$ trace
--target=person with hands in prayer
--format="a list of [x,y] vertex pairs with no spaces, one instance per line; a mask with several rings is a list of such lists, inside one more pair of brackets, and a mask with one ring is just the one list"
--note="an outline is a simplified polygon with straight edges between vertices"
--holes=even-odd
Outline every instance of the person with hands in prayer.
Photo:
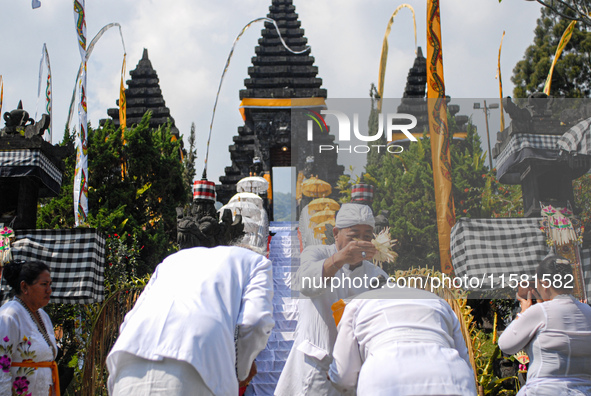
[[[537,287],[527,291],[525,298],[518,292],[517,297],[520,304],[521,311],[499,338],[498,345],[504,353],[513,354],[525,348],[530,360],[526,383],[517,396],[526,396],[591,395],[591,307],[578,301],[572,294],[573,276],[570,261],[558,256],[549,256],[540,263],[537,269]],[[534,298],[538,301],[534,305]]]
[[299,318],[296,329],[294,342],[274,394],[284,396],[296,395],[329,396],[342,394],[328,381],[327,374],[332,358],[332,350],[338,333],[332,314],[331,306],[339,300],[347,298],[369,289],[379,283],[378,277],[388,278],[387,274],[369,260],[377,253],[372,241],[375,221],[371,208],[366,205],[349,203],[342,205],[336,216],[334,229],[335,243],[331,245],[312,245],[305,248],[300,257],[300,266],[292,281],[292,288],[300,293],[303,298],[298,301]]

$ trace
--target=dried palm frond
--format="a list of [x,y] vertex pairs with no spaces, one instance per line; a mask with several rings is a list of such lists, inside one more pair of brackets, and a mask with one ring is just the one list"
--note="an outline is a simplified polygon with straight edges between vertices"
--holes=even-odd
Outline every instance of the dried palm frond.
[[373,258],[374,263],[381,268],[384,262],[394,262],[399,255],[391,249],[397,242],[397,240],[392,240],[390,236],[390,229],[391,228],[387,227],[380,232],[380,233],[376,235],[374,234],[375,238],[371,241],[375,247],[377,251]]

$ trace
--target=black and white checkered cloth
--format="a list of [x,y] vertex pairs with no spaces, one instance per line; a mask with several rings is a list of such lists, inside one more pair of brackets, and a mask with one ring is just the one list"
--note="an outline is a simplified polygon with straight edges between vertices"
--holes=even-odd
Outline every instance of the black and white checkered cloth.
[[591,155],[591,118],[589,118],[580,122],[568,130],[567,132],[563,134],[557,142],[557,147],[562,150],[575,154]]
[[504,218],[480,219],[460,218],[452,228],[450,244],[453,265],[457,276],[475,277],[483,281],[483,287],[487,289],[496,289],[501,287],[501,275],[504,275],[505,288],[511,274],[522,274],[533,275],[540,261],[551,251],[546,244],[546,236],[540,229],[540,218]]
[[[45,185],[58,195],[60,188],[62,181],[62,173],[57,166],[50,161],[47,156],[38,149],[20,149],[18,150],[0,150],[0,177],[11,177],[28,175],[32,175],[41,178]],[[34,172],[33,169],[38,169],[38,172]]]
[[[509,287],[509,279],[512,274],[533,276],[540,261],[551,252],[551,248],[547,246],[545,234],[540,230],[540,222],[543,218],[512,218],[478,219],[460,218],[452,228],[450,245],[453,265],[457,276],[463,277],[465,275],[469,278],[477,278],[483,281],[480,291],[493,290],[503,287]],[[583,249],[580,253],[587,296],[591,296],[591,249]]]
[[526,149],[558,150],[557,143],[562,136],[556,135],[545,135],[520,133],[513,135],[508,143],[496,160],[497,168],[499,168],[514,154]]
[[[11,251],[13,259],[42,261],[49,266],[51,271],[53,292],[51,298],[51,303],[78,303],[82,304],[103,301],[104,294],[105,237],[95,229],[89,228],[77,228],[73,229],[33,230],[16,230],[15,240],[11,245]],[[6,294],[10,289],[2,278],[1,290]]]
[[586,292],[588,300],[591,299],[591,249],[581,249],[580,253],[583,272],[583,276],[586,287]]

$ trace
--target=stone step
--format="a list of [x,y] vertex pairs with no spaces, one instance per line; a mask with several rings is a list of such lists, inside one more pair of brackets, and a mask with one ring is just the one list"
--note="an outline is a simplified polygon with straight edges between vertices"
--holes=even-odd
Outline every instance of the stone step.
[[269,230],[276,234],[271,238],[269,257],[273,266],[273,279],[274,293],[273,302],[275,326],[270,335],[266,348],[259,355],[256,360],[258,373],[254,378],[246,394],[252,396],[273,395],[278,380],[292,347],[298,316],[298,292],[292,291],[290,287],[293,274],[299,265],[299,242],[296,231],[297,223],[283,222],[271,222]]

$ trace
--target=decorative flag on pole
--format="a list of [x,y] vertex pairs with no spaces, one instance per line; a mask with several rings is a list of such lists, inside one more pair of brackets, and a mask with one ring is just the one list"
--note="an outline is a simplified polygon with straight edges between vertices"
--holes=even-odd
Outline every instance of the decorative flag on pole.
[[124,135],[126,127],[126,101],[124,80],[125,76],[126,62],[126,54],[124,54],[122,67],[121,72],[120,88],[119,109],[119,115],[120,125],[122,136],[123,144],[125,144],[125,140]]
[[[87,47],[86,54],[86,61],[87,63],[93,50],[95,45],[105,32],[111,28],[116,26],[119,27],[119,30],[125,57],[126,51],[123,38],[121,27],[119,23],[111,23],[104,26],[95,36]],[[74,87],[70,103],[66,126],[66,130],[69,130],[72,120],[74,106],[76,97],[76,93],[78,89],[78,85],[83,71],[83,63],[81,63],[80,67],[77,73]]]
[[558,45],[556,51],[550,70],[545,83],[543,92],[547,95],[550,95],[551,81],[554,68],[557,61],[565,47],[568,43],[572,36],[576,22],[577,21],[572,21],[568,26],[564,32]]
[[503,41],[505,35],[505,31],[503,31],[503,33],[499,49],[498,60],[498,68],[497,77],[499,81],[500,103],[500,131],[502,132],[505,128],[504,114],[503,105],[503,91],[502,87],[501,66],[501,52]]
[[428,0],[427,15],[427,89],[430,135],[432,154],[433,171],[439,243],[440,259],[442,272],[449,274],[453,272],[450,249],[450,231],[455,222],[455,211],[452,191],[450,145],[450,135],[447,124],[447,113],[443,72],[440,15],[439,0]]
[[385,74],[387,61],[388,51],[388,37],[391,31],[395,16],[397,15],[398,11],[404,8],[408,8],[411,10],[413,17],[414,30],[415,44],[415,56],[417,53],[417,34],[415,13],[413,7],[407,4],[402,4],[397,7],[391,16],[387,26],[383,41],[382,49],[379,68],[378,85],[378,96],[379,96],[377,108],[378,112],[381,112],[383,94],[384,90]]
[[282,36],[276,21],[270,18],[261,17],[263,18],[258,18],[251,21],[245,25],[234,41],[226,62],[220,81],[214,104],[206,148],[206,152],[202,177],[202,179],[207,179],[207,168],[209,148],[215,114],[220,91],[222,86],[225,74],[228,69],[234,50],[240,38],[250,26],[257,22],[265,22],[272,23],[284,48],[291,53],[296,54],[301,54],[309,51],[311,47],[307,45],[302,51],[295,51],[288,47]]
[[1,75],[0,76],[0,115],[2,110],[3,96],[3,79]]
[[78,83],[79,91],[79,131],[76,138],[77,154],[76,166],[74,182],[74,207],[75,225],[78,226],[82,225],[86,222],[88,210],[88,194],[87,139],[87,115],[86,86],[87,58],[86,35],[85,8],[85,0],[74,0],[74,12],[75,22],[81,58],[81,71]]
[[[121,134],[122,141],[123,145],[126,145],[125,135],[126,125],[126,99],[124,81],[125,76],[126,60],[126,54],[124,54],[122,67],[121,74],[120,87],[119,110],[119,115]],[[127,173],[127,169],[126,165],[125,158],[121,158],[121,173],[122,181]]]
[[[94,37],[86,48],[83,56],[82,43],[86,41],[86,27],[84,19],[84,1],[81,3],[74,1],[74,6],[76,22],[76,28],[78,33],[81,55],[83,58],[76,76],[76,80],[71,99],[69,109],[66,126],[66,130],[69,130],[72,119],[77,89],[81,94],[85,91],[86,83],[86,65],[95,45],[106,31],[113,27],[118,27],[122,43],[124,54],[121,76],[120,101],[125,107],[123,111],[124,116],[121,118],[122,134],[126,127],[126,106],[125,91],[123,87],[123,80],[125,75],[126,57],[126,51],[123,37],[121,27],[119,23],[111,23],[104,26]],[[83,102],[82,97],[80,103],[84,103],[84,115],[86,118],[86,97]],[[76,189],[75,192],[75,207],[79,207],[76,204]],[[79,25],[80,21],[81,14],[83,25]],[[84,89],[82,89],[82,80],[84,80]],[[87,179],[81,177],[80,181]],[[82,33],[84,39],[80,39]],[[77,212],[75,208],[75,217]],[[121,116],[121,108],[120,113]]]
[[44,137],[44,139],[50,143],[52,142],[52,123],[53,119],[52,114],[52,89],[51,72],[50,61],[48,52],[46,44],[44,42],[42,50],[42,57],[40,63],[38,85],[38,100],[41,92],[41,85],[43,74],[43,69],[44,59],[47,69],[47,77],[45,93],[45,110],[50,117],[50,125]]

